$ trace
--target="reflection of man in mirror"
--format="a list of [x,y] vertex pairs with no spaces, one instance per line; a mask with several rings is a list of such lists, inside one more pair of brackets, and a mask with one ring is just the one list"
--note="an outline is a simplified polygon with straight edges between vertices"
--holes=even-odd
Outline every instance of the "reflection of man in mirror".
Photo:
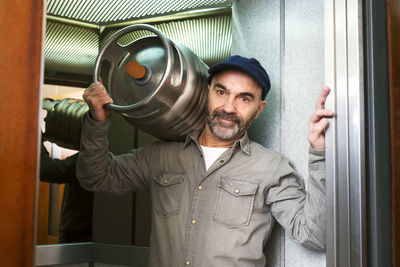
[[266,105],[265,98],[270,88],[269,76],[257,60],[234,56],[209,68],[208,116],[203,130],[189,134],[184,142],[169,142],[157,143],[134,150],[127,154],[115,156],[108,152],[107,133],[110,124],[109,111],[103,105],[113,102],[100,82],[92,83],[83,95],[90,109],[83,124],[80,155],[77,166],[77,175],[82,185],[89,190],[122,193],[137,191],[150,191],[152,195],[153,211],[149,265],[157,266],[264,266],[266,261],[263,250],[275,220],[282,225],[292,238],[307,248],[319,250],[325,249],[325,164],[324,157],[325,141],[324,132],[329,123],[326,117],[333,117],[333,112],[324,108],[329,89],[324,86],[317,102],[317,108],[310,121],[308,138],[310,142],[308,192],[304,188],[304,183],[284,156],[249,140],[246,131]]
[[76,178],[75,171],[76,164],[78,157],[78,153],[77,153],[62,160],[50,158],[48,153],[42,142],[41,148],[40,167],[40,180],[43,182],[55,183],[60,184],[65,184],[60,216],[59,231],[59,243],[84,242],[91,241],[92,231],[92,213],[93,193],[82,188]]
[[[59,224],[59,243],[86,242],[92,240],[92,219],[93,193],[82,188],[77,180],[75,171],[78,158],[78,152],[63,159],[58,159],[50,156],[49,153],[43,143],[45,140],[43,132],[42,137],[40,160],[40,181],[50,183],[65,184],[61,208]],[[50,112],[57,112],[56,120],[54,119],[45,119],[45,126],[46,130],[63,126],[62,128],[71,126],[65,121],[70,121],[67,116],[68,113],[62,113],[57,111],[57,106]],[[55,134],[53,140],[58,138]],[[69,108],[69,113],[73,112]]]

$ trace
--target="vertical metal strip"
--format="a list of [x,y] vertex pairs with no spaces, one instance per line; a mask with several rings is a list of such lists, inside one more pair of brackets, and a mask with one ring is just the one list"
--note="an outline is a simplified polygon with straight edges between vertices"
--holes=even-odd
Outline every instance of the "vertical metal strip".
[[350,224],[350,220],[349,207],[350,209],[349,194],[350,187],[349,164],[350,159],[349,156],[349,114],[348,110],[349,106],[348,91],[348,76],[347,25],[347,0],[336,0],[335,3],[335,58],[336,62],[335,71],[337,107],[336,112],[337,116],[336,140],[337,148],[336,160],[337,166],[336,188],[337,198],[336,204],[337,216],[337,250],[340,256],[337,258],[338,266],[350,266]]
[[327,132],[327,262],[327,266],[349,266],[353,267],[365,265],[366,246],[365,229],[365,170],[364,101],[362,31],[362,1],[328,0],[325,3],[325,76],[326,84],[332,88],[332,94],[328,99],[327,108],[335,110],[336,116]]
[[[326,132],[326,181],[327,211],[327,222],[326,245],[326,266],[329,267],[337,266],[337,223],[336,194],[337,183],[336,179],[337,175],[336,162],[336,131],[336,119],[331,119],[329,127]],[[324,59],[325,69],[325,84],[331,88],[330,98],[329,96],[326,103],[326,108],[336,111],[336,87],[335,74],[336,70],[335,57],[335,9],[334,0],[325,0],[324,7],[324,29],[325,55]]]
[[[36,246],[38,238],[38,231],[39,221],[38,223],[39,215],[39,201],[40,171],[40,164],[41,144],[42,140],[41,131],[42,133],[41,126],[42,121],[39,118],[37,122],[37,141],[36,158],[37,156],[35,179],[35,186],[34,209],[33,234],[33,246],[34,246],[32,263],[34,263],[36,258]],[[41,118],[42,103],[41,99],[43,99],[44,72],[45,46],[46,24],[46,10],[47,6],[47,1],[41,0],[42,6],[41,10],[42,14],[42,25],[41,44],[40,48],[41,54],[39,76],[39,81],[38,89],[39,93],[38,97],[38,117]]]
[[[280,0],[279,9],[279,38],[280,36],[279,45],[279,60],[280,74],[279,72],[280,80],[280,86],[279,101],[280,99],[279,108],[280,109],[279,116],[279,134],[280,138],[279,145],[279,150],[283,155],[285,152],[285,135],[283,135],[283,128],[282,130],[284,124],[283,120],[285,112],[285,88],[286,90],[285,81],[285,21],[285,0]],[[280,229],[280,254],[279,267],[285,267],[286,263],[286,254],[285,235],[285,231],[282,229]]]
[[280,34],[280,46],[279,50],[280,56],[280,95],[279,93],[280,102],[279,123],[280,121],[279,132],[280,140],[279,145],[279,149],[280,153],[285,154],[285,146],[282,144],[285,144],[285,136],[282,134],[283,132],[282,128],[284,124],[283,120],[285,112],[285,55],[285,0],[280,0],[280,13],[279,17],[280,23],[279,22],[280,31],[279,36]]
[[347,1],[347,17],[348,61],[348,87],[349,109],[349,139],[350,169],[350,217],[351,245],[350,249],[351,253],[351,266],[366,266],[366,224],[365,177],[365,117],[364,94],[364,81],[363,42],[363,37],[362,0],[357,1]]

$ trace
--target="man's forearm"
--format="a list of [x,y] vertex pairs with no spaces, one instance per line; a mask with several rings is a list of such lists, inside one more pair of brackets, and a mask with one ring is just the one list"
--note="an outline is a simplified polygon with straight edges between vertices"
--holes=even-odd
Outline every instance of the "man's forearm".
[[276,185],[271,188],[268,192],[267,203],[271,203],[271,212],[276,219],[285,229],[293,239],[305,247],[315,250],[323,250],[325,247],[325,231],[326,219],[325,196],[325,171],[324,152],[311,149],[310,150],[308,188],[306,193],[303,181],[297,174],[287,160],[282,161],[277,171],[276,178]]
[[84,117],[81,137],[80,150],[76,170],[77,177],[80,183],[85,189],[93,191],[96,190],[96,185],[104,179],[108,172],[108,156],[109,152],[107,135],[110,124],[110,118],[102,122],[96,122],[90,118],[88,112]]

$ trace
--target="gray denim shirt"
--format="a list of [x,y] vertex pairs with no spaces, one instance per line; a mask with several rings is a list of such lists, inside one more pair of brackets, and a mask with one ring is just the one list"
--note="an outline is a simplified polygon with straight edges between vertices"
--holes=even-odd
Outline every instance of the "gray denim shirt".
[[88,190],[112,192],[120,194],[143,190],[151,192],[153,208],[149,265],[158,267],[193,266],[211,267],[234,266],[242,267],[251,266],[264,266],[266,262],[263,249],[270,234],[275,220],[282,225],[292,238],[306,247],[313,249],[324,249],[325,239],[325,173],[324,152],[310,149],[309,158],[308,194],[304,191],[304,184],[287,159],[280,154],[249,140],[246,134],[218,158],[216,162],[206,171],[201,148],[197,141],[199,133],[188,134],[185,142],[161,142],[145,146],[123,155],[116,156],[108,152],[107,132],[111,121],[95,122],[87,116],[82,131],[80,155],[77,166],[77,176],[82,186]]

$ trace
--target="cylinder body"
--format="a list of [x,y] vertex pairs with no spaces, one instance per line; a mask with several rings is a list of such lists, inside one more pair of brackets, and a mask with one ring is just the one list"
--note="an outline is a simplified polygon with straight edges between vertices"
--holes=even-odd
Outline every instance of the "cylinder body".
[[45,99],[42,101],[44,110],[47,110],[47,115],[45,119],[45,131],[43,135],[44,140],[52,142],[62,147],[70,149],[79,150],[80,142],[82,118],[89,108],[87,104],[82,100],[69,98],[66,98],[61,100],[57,100]]
[[[158,138],[165,140],[181,140],[191,131],[200,129],[204,126],[206,115],[208,66],[199,59],[195,54],[182,44],[168,40],[160,40],[166,36],[148,36],[137,40],[125,46],[106,44],[99,56],[98,72],[114,102],[110,108],[120,112],[128,122],[142,130]],[[146,75],[137,80],[124,69],[129,62],[136,62],[146,68]],[[166,49],[166,43],[171,47]],[[168,56],[169,51],[173,52]]]

